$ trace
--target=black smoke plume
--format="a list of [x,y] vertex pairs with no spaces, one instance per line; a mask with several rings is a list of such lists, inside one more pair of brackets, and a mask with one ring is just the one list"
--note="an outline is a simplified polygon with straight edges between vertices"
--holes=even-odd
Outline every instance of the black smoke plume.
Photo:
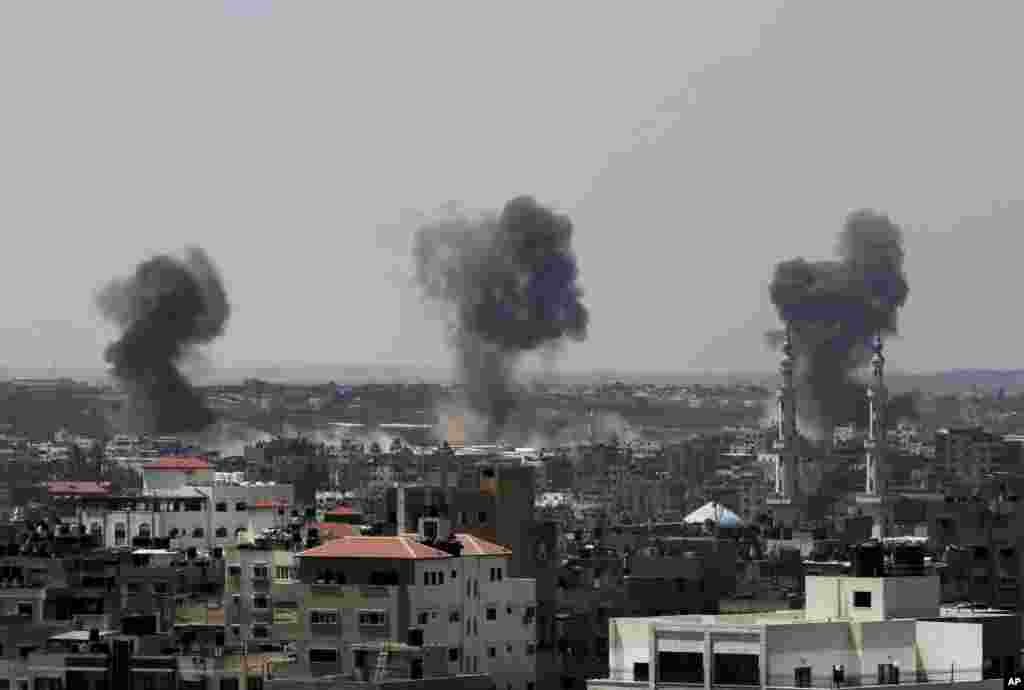
[[[840,234],[837,261],[809,262],[801,258],[783,262],[776,266],[770,289],[771,298],[781,319],[790,326],[797,361],[798,395],[798,414],[803,428],[809,433],[830,436],[835,425],[854,420],[863,389],[854,378],[855,372],[869,362],[873,336],[896,334],[898,311],[906,302],[910,289],[903,269],[904,253],[901,229],[886,216],[867,210],[850,213]],[[767,334],[769,342],[776,347],[781,343],[785,333],[778,331]]]
[[214,416],[180,370],[183,359],[190,356],[196,346],[208,343],[222,334],[230,312],[230,307],[218,272],[204,251],[193,247],[182,261],[169,256],[158,256],[139,264],[133,277],[111,281],[98,295],[97,302],[104,315],[122,329],[122,336],[105,350],[105,359],[112,367],[112,373],[127,389],[132,396],[148,432],[165,434],[201,431],[214,422]]
[[567,339],[581,340],[586,337],[589,315],[581,300],[576,259],[571,244],[573,227],[569,217],[555,213],[526,196],[507,201],[501,213],[475,218],[459,215],[420,228],[415,236],[414,253],[416,277],[426,297],[450,308],[451,339],[469,406],[487,419],[489,440],[505,426],[520,397],[515,384],[516,366],[522,354],[537,350],[548,353]]

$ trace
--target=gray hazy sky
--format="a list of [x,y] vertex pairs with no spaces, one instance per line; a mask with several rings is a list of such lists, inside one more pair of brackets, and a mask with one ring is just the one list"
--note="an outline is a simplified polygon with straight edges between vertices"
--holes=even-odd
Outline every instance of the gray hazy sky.
[[112,334],[92,305],[96,288],[152,254],[199,243],[221,268],[235,309],[226,336],[211,350],[214,362],[448,362],[442,328],[425,313],[407,281],[410,239],[418,216],[454,199],[472,208],[493,208],[524,192],[571,214],[592,327],[589,341],[569,348],[563,367],[637,370],[770,369],[778,358],[764,349],[761,333],[777,323],[766,292],[775,262],[790,257],[830,258],[845,213],[862,206],[886,212],[905,227],[911,295],[902,320],[903,339],[889,347],[892,367],[908,371],[963,366],[1018,367],[1017,282],[1022,256],[1022,100],[1019,75],[1024,4],[1017,1],[741,2],[346,2],[217,0],[46,2],[0,4],[0,220],[4,241],[0,362],[15,366],[99,367],[103,345]]

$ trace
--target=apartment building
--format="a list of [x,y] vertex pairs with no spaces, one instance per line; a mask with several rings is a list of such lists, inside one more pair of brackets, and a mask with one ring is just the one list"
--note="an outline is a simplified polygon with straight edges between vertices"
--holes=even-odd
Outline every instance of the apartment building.
[[156,488],[150,488],[141,495],[82,495],[75,498],[75,519],[108,548],[144,546],[154,538],[168,538],[175,548],[211,549],[237,543],[244,535],[250,536],[284,524],[288,507],[293,504],[293,488],[289,485],[262,483],[224,483],[209,482],[204,485],[188,484],[189,474],[168,472],[159,475],[165,480]]

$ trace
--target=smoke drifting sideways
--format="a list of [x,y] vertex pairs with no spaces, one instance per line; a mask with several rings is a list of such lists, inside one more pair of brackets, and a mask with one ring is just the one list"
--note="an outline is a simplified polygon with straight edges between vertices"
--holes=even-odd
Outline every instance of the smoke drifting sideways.
[[585,340],[589,321],[588,309],[582,304],[576,258],[571,245],[573,225],[567,216],[554,213],[527,196],[508,200],[500,214],[486,214],[477,218],[456,214],[418,229],[414,242],[415,277],[426,299],[446,307],[452,344],[469,408],[486,419],[485,436],[490,440],[503,429],[520,399],[514,377],[522,355],[535,351],[549,356],[568,340]]
[[105,359],[112,367],[112,373],[127,390],[136,406],[140,424],[145,432],[163,434],[200,432],[214,423],[215,417],[181,371],[181,363],[191,356],[197,346],[209,343],[222,334],[230,313],[230,307],[220,276],[206,253],[198,248],[189,248],[183,261],[164,254],[142,262],[130,278],[113,280],[97,295],[97,304],[105,316],[121,328],[123,336],[106,348]]
[[[856,372],[870,361],[872,341],[875,335],[896,335],[898,311],[906,304],[910,287],[905,274],[902,230],[886,216],[869,210],[858,210],[848,216],[839,237],[838,260],[809,262],[801,258],[783,262],[776,266],[770,289],[771,299],[781,319],[791,327],[798,382],[798,418],[802,432],[817,438],[828,437],[836,425],[854,420],[863,389],[855,379]],[[784,330],[767,333],[768,343],[777,349],[784,340]]]

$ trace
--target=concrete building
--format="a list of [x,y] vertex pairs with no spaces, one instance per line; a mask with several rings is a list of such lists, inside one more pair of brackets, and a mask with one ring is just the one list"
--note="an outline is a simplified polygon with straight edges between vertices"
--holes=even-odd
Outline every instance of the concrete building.
[[807,608],[803,610],[723,615],[667,616],[651,618],[620,618],[610,621],[609,677],[588,682],[589,689],[640,687],[660,688],[681,683],[706,687],[745,685],[782,688],[835,686],[834,669],[841,669],[841,685],[884,685],[909,681],[932,687],[1001,687],[1003,674],[1015,670],[1019,657],[1021,634],[1018,616],[990,612],[984,616],[939,608],[939,581],[935,575],[884,576],[807,576],[806,583]]
[[531,690],[536,687],[536,597],[534,580],[509,576],[511,551],[468,534],[456,534],[453,541],[443,540],[451,532],[444,518],[422,518],[419,533],[379,537],[343,537],[300,552],[285,548],[258,549],[248,546],[226,549],[228,641],[292,649],[296,661],[288,673],[301,677],[339,676],[371,681],[382,650],[372,646],[388,643],[418,669],[412,677],[443,673],[451,676],[489,674],[500,689]]
[[265,530],[281,526],[286,519],[286,510],[294,503],[293,486],[283,484],[213,481],[212,473],[199,469],[198,461],[187,458],[162,458],[159,463],[167,463],[162,469],[147,470],[147,487],[141,496],[91,494],[75,496],[74,518],[109,548],[146,546],[149,539],[169,538],[174,548],[215,548],[237,543],[240,539],[249,538]]

